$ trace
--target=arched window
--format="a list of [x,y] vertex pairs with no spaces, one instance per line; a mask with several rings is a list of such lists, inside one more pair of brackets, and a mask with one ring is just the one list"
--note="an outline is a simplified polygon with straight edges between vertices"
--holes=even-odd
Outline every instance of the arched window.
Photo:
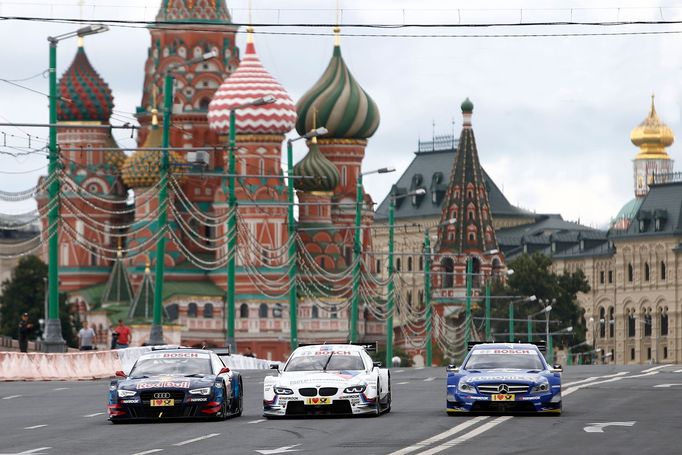
[[636,333],[636,320],[635,315],[633,311],[631,311],[628,315],[628,337],[635,337]]
[[632,264],[628,264],[628,272],[627,270],[628,278],[628,282],[632,282],[633,280],[633,269]]
[[667,307],[662,310],[660,316],[660,335],[663,336],[667,336],[668,334],[668,324],[669,326],[668,318]]
[[399,272],[401,271],[401,258],[397,258],[396,261],[396,266],[395,270]]
[[445,258],[441,261],[441,265],[444,273],[443,288],[454,288],[454,263],[453,259],[448,257],[449,258]]
[[649,338],[652,334],[652,317],[650,311],[646,311],[644,314],[644,336]]
[[187,316],[190,317],[197,317],[198,309],[197,304],[192,302],[193,303],[189,303],[187,311]]
[[276,318],[282,318],[283,308],[281,303],[276,303],[273,309],[273,317]]
[[330,318],[333,319],[337,319],[338,317],[337,309],[336,305],[334,305],[331,307],[330,314]]
[[650,277],[650,268],[648,262],[645,262],[644,269],[644,279],[645,281],[649,281]]
[[376,271],[377,273],[381,273],[381,261],[382,260],[378,259],[376,261]]
[[662,280],[666,280],[666,266],[664,261],[661,261],[660,264],[660,279]]
[[412,270],[412,265],[413,261],[411,255],[407,260],[407,268],[408,272],[411,272]]
[[206,318],[213,318],[214,310],[213,304],[209,303],[206,303],[203,308],[203,317]]
[[267,304],[263,303],[261,305],[260,303],[258,314],[260,319],[261,318],[267,318],[268,316],[268,308]]
[[240,306],[240,318],[248,318],[249,316],[249,308],[247,304],[246,303],[242,303]]
[[203,111],[207,111],[209,106],[210,100],[211,99],[206,98],[202,98],[199,103],[199,109]]
[[609,336],[610,338],[614,338],[615,334],[615,322],[614,307],[609,307],[608,314]]
[[168,321],[174,321],[178,319],[179,309],[179,307],[177,303],[172,304],[168,305],[165,308],[165,312],[168,319]]
[[311,312],[311,318],[314,319],[318,319],[319,317],[319,310],[318,306],[314,304],[312,307]]
[[424,265],[424,260],[423,256],[419,256],[419,262],[418,260],[419,271],[423,271]]
[[605,309],[602,307],[600,307],[599,312],[599,337],[603,339],[606,335],[606,330]]

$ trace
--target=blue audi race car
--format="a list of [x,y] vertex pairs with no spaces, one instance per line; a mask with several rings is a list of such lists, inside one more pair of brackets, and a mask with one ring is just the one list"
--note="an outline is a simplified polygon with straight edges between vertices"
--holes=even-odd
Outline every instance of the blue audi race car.
[[173,418],[204,418],[225,419],[231,416],[241,416],[243,408],[243,389],[241,375],[227,368],[220,357],[215,352],[198,349],[174,348],[172,349],[159,349],[143,354],[136,362],[127,376],[121,371],[116,372],[117,379],[112,381],[109,388],[108,410],[109,420],[115,423],[130,420],[151,420]]
[[550,367],[536,345],[527,343],[484,343],[474,345],[459,368],[451,364],[447,369],[447,413],[451,415],[476,412],[489,413],[539,413],[560,415],[562,410],[561,387],[561,365]]

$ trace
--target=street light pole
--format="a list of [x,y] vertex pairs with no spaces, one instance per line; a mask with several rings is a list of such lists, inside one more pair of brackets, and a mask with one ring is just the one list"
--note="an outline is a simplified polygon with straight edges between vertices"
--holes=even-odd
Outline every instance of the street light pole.
[[424,285],[425,289],[425,313],[426,347],[426,366],[429,367],[432,365],[432,316],[431,293],[431,248],[428,230],[427,228],[425,231],[424,243],[425,257],[425,281]]
[[485,289],[485,337],[486,341],[491,341],[491,329],[490,325],[491,303],[491,286],[489,281],[487,281]]
[[393,349],[393,322],[394,300],[394,287],[393,276],[394,260],[393,256],[394,248],[394,221],[395,201],[394,197],[389,196],[388,222],[389,226],[388,237],[388,256],[387,260],[388,274],[387,298],[386,343],[386,366],[392,365]]
[[470,334],[471,308],[473,272],[473,262],[470,256],[466,256],[466,274],[465,278],[466,282],[466,295],[465,318],[464,346],[465,352],[468,348],[468,346],[470,339]]
[[510,300],[508,312],[509,322],[509,342],[513,342],[514,340],[514,302]]
[[57,45],[60,40],[77,36],[81,37],[104,32],[108,30],[108,26],[98,25],[92,25],[64,34],[47,38],[49,43],[49,129],[48,178],[48,204],[49,208],[47,224],[48,246],[48,312],[45,327],[43,347],[44,352],[64,352],[66,348],[66,343],[62,335],[62,329],[59,317],[59,231],[58,227],[60,207],[59,199],[60,183],[57,174],[60,168],[57,139],[57,72],[56,66],[57,60]]

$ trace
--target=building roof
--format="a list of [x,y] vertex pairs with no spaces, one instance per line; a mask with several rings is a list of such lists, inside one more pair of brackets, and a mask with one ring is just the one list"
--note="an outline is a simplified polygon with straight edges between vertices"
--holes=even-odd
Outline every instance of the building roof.
[[610,236],[616,238],[626,236],[647,236],[678,235],[682,234],[682,175],[678,174],[666,184],[653,184],[637,211],[632,222],[626,230],[611,229]]
[[[412,162],[394,185],[390,194],[405,193],[420,187],[426,191],[426,195],[413,198],[396,199],[395,218],[431,218],[440,216],[442,203],[444,198],[457,150],[458,143],[451,137],[443,136],[432,142],[426,143],[421,143]],[[490,208],[493,217],[500,216],[510,217],[519,216],[534,216],[531,212],[512,206],[494,182],[481,166],[483,174],[483,179],[487,189]],[[388,216],[389,196],[386,196],[376,209],[375,220],[385,220]]]
[[123,263],[123,261],[119,251],[119,255],[115,261],[104,291],[101,297],[101,301],[105,304],[118,304],[129,305],[133,299],[133,292],[126,268]]

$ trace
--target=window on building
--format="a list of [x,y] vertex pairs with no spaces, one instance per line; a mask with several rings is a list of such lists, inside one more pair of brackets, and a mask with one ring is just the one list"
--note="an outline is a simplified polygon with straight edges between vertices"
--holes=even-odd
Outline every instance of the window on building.
[[424,260],[423,256],[419,256],[418,264],[419,270],[419,271],[423,271],[424,267]]
[[666,265],[664,261],[661,261],[660,264],[660,279],[662,280],[666,280]]
[[608,283],[613,283],[613,273],[610,269],[608,272]]
[[242,303],[240,306],[240,318],[244,318],[245,319],[249,317],[249,308],[247,304],[246,303]]
[[341,171],[341,184],[342,186],[346,186],[347,184],[347,168],[346,166],[342,166]]
[[651,347],[647,347],[647,360],[651,360]]
[[644,314],[644,336],[649,338],[652,334],[652,317],[649,311]]
[[663,336],[668,336],[669,324],[667,309],[666,307],[661,313],[660,316],[660,335]]
[[635,360],[635,349],[633,348],[631,348],[630,353],[630,360]]
[[407,268],[408,272],[411,272],[412,270],[412,263],[413,261],[411,255],[407,260]]
[[214,313],[214,309],[213,304],[209,303],[206,303],[203,308],[203,317],[206,318],[213,318]]
[[441,261],[441,265],[444,273],[443,288],[454,288],[454,262],[452,258],[445,258]]
[[599,278],[600,284],[604,284],[605,280],[605,273],[604,271],[600,271],[599,274]]
[[396,271],[400,272],[401,270],[401,258],[397,258],[396,261],[396,268],[395,266]]
[[407,291],[406,294],[406,302],[408,306],[412,306],[412,293],[411,291]]
[[475,233],[471,232],[468,235],[468,240],[471,242],[475,242],[476,238]]
[[615,322],[614,307],[610,307],[608,313],[609,336],[609,337],[614,339],[615,333]]
[[633,280],[633,269],[632,264],[628,264],[628,268],[627,272],[628,278],[628,282],[632,282]]
[[263,303],[259,306],[258,314],[259,318],[267,318],[268,316],[268,308],[267,304]]
[[473,210],[469,210],[467,213],[468,220],[473,220],[474,218],[474,212]]
[[650,268],[648,262],[646,262],[644,266],[644,279],[645,281],[649,281],[650,277]]
[[422,308],[424,305],[424,290],[419,290],[418,293],[418,303],[420,308]]
[[179,305],[176,303],[168,305],[165,308],[166,317],[168,318],[168,321],[174,321],[178,319],[179,311]]
[[381,273],[381,260],[377,259],[376,262],[376,271],[377,273]]
[[467,198],[469,199],[473,199],[474,195],[473,197],[474,194],[472,190],[468,190],[467,193]]
[[605,310],[602,306],[599,310],[599,337],[603,339],[606,335],[606,325],[605,314]]
[[312,308],[311,309],[311,318],[314,319],[318,319],[319,317],[319,309],[317,305],[313,304]]
[[273,317],[276,318],[282,318],[283,311],[283,307],[281,303],[277,303],[274,305],[273,312]]
[[187,311],[187,316],[197,318],[198,308],[197,304],[192,302],[193,303],[189,303]]
[[635,337],[636,333],[636,319],[634,313],[631,312],[628,316],[628,337]]
[[332,305],[331,307],[330,314],[330,318],[332,319],[336,319],[338,318],[338,314],[336,305]]

